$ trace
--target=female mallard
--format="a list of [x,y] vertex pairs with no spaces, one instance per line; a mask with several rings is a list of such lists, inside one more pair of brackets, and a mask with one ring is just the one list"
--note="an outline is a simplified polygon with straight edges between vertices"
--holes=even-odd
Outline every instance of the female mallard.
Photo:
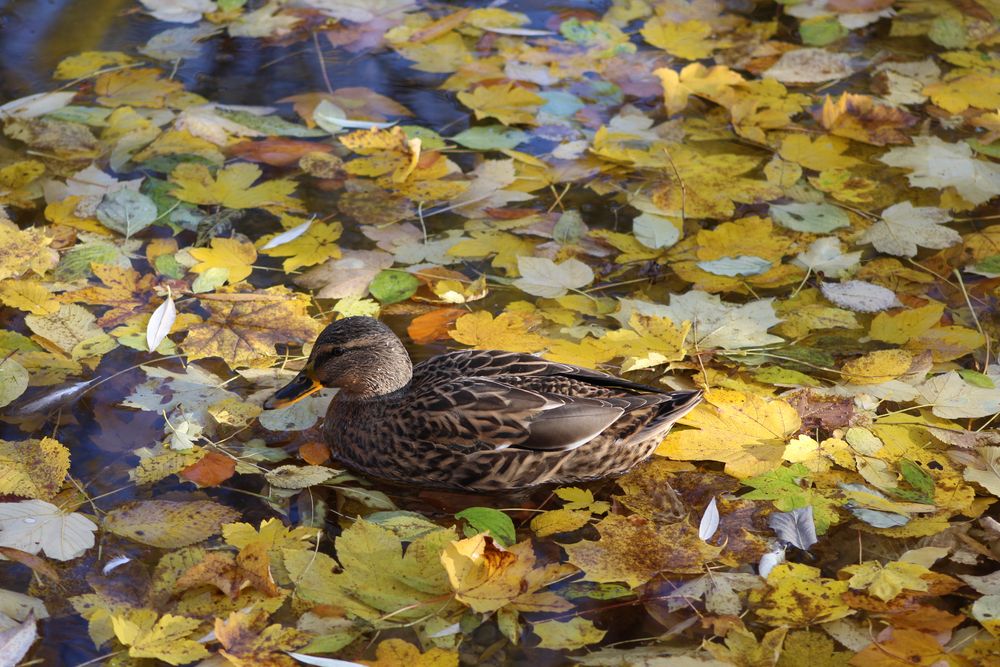
[[304,369],[265,403],[265,408],[284,407],[324,387],[340,388],[325,417],[324,432],[334,458],[358,472],[382,479],[436,487],[488,492],[518,489],[546,483],[573,483],[623,473],[651,455],[671,426],[701,400],[700,391],[663,392],[613,376],[521,353],[469,350],[445,353],[413,366],[401,341],[387,326],[370,317],[349,317],[330,324],[319,336]]

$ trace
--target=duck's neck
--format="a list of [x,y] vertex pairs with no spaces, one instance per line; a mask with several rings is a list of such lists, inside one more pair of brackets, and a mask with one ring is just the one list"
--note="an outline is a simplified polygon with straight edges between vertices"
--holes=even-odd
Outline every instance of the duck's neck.
[[362,400],[388,397],[406,387],[412,378],[412,364],[408,354],[401,342],[397,341],[388,342],[376,350],[371,350],[373,358],[371,363],[362,364],[341,378],[340,393],[345,399]]

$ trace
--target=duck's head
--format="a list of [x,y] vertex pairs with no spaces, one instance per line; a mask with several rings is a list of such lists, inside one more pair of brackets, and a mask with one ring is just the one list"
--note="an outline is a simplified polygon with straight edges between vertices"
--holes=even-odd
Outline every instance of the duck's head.
[[330,324],[318,336],[306,365],[293,379],[265,402],[264,409],[285,407],[325,387],[335,387],[346,393],[360,397],[373,397],[391,393],[406,386],[412,376],[412,364],[403,344],[390,328],[372,317],[348,317]]

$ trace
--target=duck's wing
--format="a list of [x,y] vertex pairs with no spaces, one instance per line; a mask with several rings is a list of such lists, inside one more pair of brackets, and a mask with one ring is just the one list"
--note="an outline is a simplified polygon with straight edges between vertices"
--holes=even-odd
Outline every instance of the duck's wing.
[[542,451],[571,450],[588,442],[610,427],[626,413],[637,406],[651,401],[653,397],[599,398],[578,397],[517,387],[515,383],[484,377],[449,378],[438,382],[425,381],[411,387],[400,426],[411,438],[475,451],[500,450],[512,447]]
[[531,354],[490,350],[461,350],[438,355],[414,366],[414,385],[433,384],[454,378],[473,377],[489,378],[494,377],[561,377],[584,381],[595,386],[626,389],[632,391],[662,393],[660,389],[622,379],[615,376],[569,364],[550,361]]

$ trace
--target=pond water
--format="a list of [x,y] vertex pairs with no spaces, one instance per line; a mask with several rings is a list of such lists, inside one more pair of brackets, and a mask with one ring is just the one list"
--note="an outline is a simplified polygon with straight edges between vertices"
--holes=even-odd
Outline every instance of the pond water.
[[[999,653],[995,585],[978,578],[997,569],[998,409],[995,309],[1000,280],[998,65],[993,9],[873,0],[789,3],[671,2],[484,3],[157,1],[0,1],[0,105],[50,90],[77,94],[40,112],[10,110],[0,142],[0,347],[2,386],[16,387],[0,423],[0,546],[12,546],[7,508],[34,498],[92,526],[83,536],[21,540],[0,567],[0,589],[40,599],[46,610],[25,665],[228,664],[295,665],[288,651],[393,664],[553,664],[634,664],[684,653],[696,664],[746,664],[751,645],[771,646],[779,667],[822,652],[859,667],[884,645],[958,665],[985,665]],[[399,334],[416,362],[453,348],[510,349],[606,371],[661,389],[707,389],[707,402],[658,447],[658,456],[621,479],[491,497],[380,483],[334,470],[319,425],[329,391],[286,413],[260,413],[263,400],[294,374],[323,324],[353,313],[379,316]],[[141,53],[152,38],[174,29],[203,29],[181,58]],[[270,520],[314,530],[309,538],[264,536]],[[146,339],[167,304],[177,309],[153,353]],[[25,619],[1,596],[0,619]],[[319,565],[295,566],[312,549]]]

